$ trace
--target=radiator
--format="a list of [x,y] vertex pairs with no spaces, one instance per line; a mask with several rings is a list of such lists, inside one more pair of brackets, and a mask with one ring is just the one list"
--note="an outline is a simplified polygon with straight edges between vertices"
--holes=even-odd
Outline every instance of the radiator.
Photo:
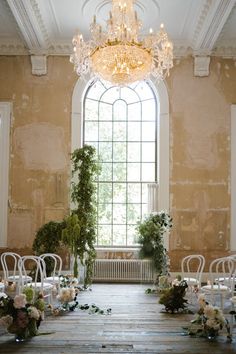
[[116,282],[153,282],[154,277],[154,273],[152,265],[149,260],[127,259],[97,259],[94,264],[93,277],[93,281]]

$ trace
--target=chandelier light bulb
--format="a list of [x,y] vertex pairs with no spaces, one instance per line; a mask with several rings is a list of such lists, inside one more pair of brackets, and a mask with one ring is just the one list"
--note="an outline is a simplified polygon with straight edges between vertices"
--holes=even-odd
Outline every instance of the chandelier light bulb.
[[142,80],[147,78],[151,75],[158,80],[162,80],[169,74],[169,70],[173,67],[173,45],[169,40],[163,24],[160,25],[160,31],[155,35],[151,27],[149,31],[149,35],[142,37],[139,33],[142,24],[138,17],[137,12],[134,11],[133,0],[112,0],[112,9],[109,13],[106,31],[96,22],[96,17],[94,14],[92,23],[90,24],[91,40],[84,41],[81,33],[74,37],[72,42],[74,51],[69,60],[74,64],[75,70],[80,77],[90,72],[93,75],[118,85],[126,85],[136,81]]

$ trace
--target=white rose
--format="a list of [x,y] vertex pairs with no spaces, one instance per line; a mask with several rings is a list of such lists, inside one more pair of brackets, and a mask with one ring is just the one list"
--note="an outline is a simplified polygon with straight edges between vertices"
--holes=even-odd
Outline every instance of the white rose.
[[21,295],[16,295],[14,299],[14,304],[13,304],[16,309],[19,309],[25,307],[26,303],[26,295],[24,294],[19,294]]
[[3,327],[8,327],[12,324],[13,320],[13,317],[9,315],[7,315],[0,318],[0,325],[5,326]]
[[28,309],[29,313],[29,317],[34,319],[37,320],[40,318],[40,314],[37,308],[33,306],[30,306]]

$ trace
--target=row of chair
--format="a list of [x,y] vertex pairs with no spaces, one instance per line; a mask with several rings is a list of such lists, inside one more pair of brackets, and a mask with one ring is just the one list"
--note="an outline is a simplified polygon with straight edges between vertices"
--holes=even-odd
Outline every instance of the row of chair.
[[209,266],[209,278],[206,284],[202,286],[202,276],[205,265],[205,258],[201,255],[189,255],[191,256],[184,257],[181,262],[181,267],[182,279],[186,280],[189,286],[191,293],[194,291],[199,291],[206,294],[210,296],[212,304],[215,304],[216,300],[216,296],[220,296],[220,303],[222,310],[224,307],[225,297],[234,297],[235,287],[236,259],[236,256],[230,256],[226,257],[218,258],[212,261]]
[[[11,252],[5,252],[1,254],[0,260],[2,265],[3,273],[3,279],[2,288],[0,291],[4,290],[5,285],[15,284],[16,289],[16,293],[20,293],[23,287],[27,287],[30,286],[39,291],[41,291],[48,300],[48,302],[52,304],[53,300],[53,291],[56,291],[59,287],[59,275],[61,274],[62,266],[62,260],[60,256],[56,254],[50,253],[46,253],[39,256],[32,255],[22,256],[22,258],[19,254]],[[47,272],[47,259],[52,264],[51,273],[48,277]]]

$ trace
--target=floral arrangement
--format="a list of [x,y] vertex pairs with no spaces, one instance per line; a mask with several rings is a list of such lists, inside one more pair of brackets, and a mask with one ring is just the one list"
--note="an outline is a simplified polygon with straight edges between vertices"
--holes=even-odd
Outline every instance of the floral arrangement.
[[31,287],[23,289],[23,294],[15,295],[14,299],[9,296],[5,295],[0,298],[0,325],[2,325],[6,328],[9,333],[13,333],[19,341],[31,337],[36,336],[41,322],[44,317],[44,313],[45,305],[43,297],[40,293],[36,293]]
[[195,317],[191,322],[190,326],[185,329],[189,335],[194,336],[204,337],[209,339],[213,339],[217,337],[221,330],[225,329],[227,334],[227,338],[231,341],[232,337],[231,335],[230,326],[228,320],[224,316],[221,310],[217,307],[211,305],[205,301],[204,295],[200,295],[198,299],[199,306],[199,310],[195,316]]
[[182,280],[175,279],[172,283],[172,285],[168,288],[163,288],[161,294],[159,301],[159,303],[164,305],[165,307],[165,311],[170,312],[172,313],[177,312],[181,309],[182,311],[187,309],[186,308],[187,300],[184,298],[186,293],[186,289],[188,288],[188,283],[184,280],[180,281]]

